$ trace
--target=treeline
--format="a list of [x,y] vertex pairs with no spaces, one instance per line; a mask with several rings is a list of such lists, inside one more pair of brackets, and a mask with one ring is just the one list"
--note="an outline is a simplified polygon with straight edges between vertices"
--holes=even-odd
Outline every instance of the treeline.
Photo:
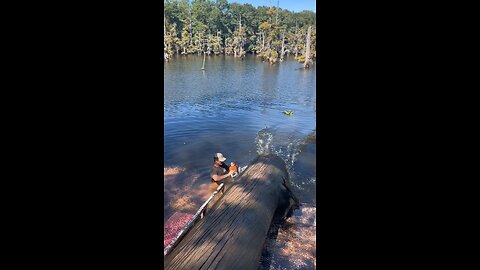
[[272,64],[284,60],[285,55],[292,54],[298,61],[305,62],[306,68],[316,56],[316,23],[315,12],[305,11],[297,13],[282,9],[274,6],[270,7],[261,6],[256,8],[249,4],[229,3],[225,0],[210,1],[212,0],[195,1],[191,3],[187,0],[164,0],[164,53],[166,61],[173,54],[221,54],[232,55],[236,57],[244,57],[247,52],[258,55]]

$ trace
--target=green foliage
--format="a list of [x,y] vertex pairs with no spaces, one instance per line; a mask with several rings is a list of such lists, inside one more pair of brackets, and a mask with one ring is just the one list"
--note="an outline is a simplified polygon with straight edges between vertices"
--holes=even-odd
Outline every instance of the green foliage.
[[256,8],[249,4],[230,3],[226,0],[206,0],[200,1],[178,0],[164,0],[165,29],[164,34],[165,39],[164,50],[169,54],[200,54],[204,52],[208,54],[220,54],[233,55],[237,57],[242,57],[247,53],[254,53],[270,64],[274,64],[282,60],[285,54],[293,54],[300,61],[304,61],[307,27],[312,26],[310,49],[310,58],[316,58],[316,14],[311,11],[293,12],[273,7],[260,6]]

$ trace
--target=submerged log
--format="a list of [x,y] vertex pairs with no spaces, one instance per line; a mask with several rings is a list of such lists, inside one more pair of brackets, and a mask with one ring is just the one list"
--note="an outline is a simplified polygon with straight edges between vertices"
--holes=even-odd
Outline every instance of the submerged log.
[[271,224],[282,220],[289,216],[294,208],[298,206],[298,201],[291,191],[289,184],[289,175],[284,161],[277,156],[269,154],[260,156],[250,164],[246,170],[239,176],[234,181],[203,219],[198,222],[191,230],[178,244],[173,251],[164,258],[164,269],[186,270],[205,269],[258,269],[263,247]]

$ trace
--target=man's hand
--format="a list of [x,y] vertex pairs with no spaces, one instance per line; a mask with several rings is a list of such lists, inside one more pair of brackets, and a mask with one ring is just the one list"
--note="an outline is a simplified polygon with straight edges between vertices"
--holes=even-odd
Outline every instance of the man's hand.
[[224,179],[228,177],[233,176],[231,175],[235,172],[234,171],[230,171],[230,172],[221,176],[217,175],[213,175],[211,176],[216,182]]

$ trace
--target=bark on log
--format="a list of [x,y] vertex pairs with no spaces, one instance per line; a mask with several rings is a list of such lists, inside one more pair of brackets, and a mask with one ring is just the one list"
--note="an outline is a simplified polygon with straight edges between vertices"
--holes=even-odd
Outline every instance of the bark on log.
[[279,221],[290,214],[294,207],[298,206],[298,201],[291,191],[289,184],[289,175],[284,161],[276,155],[260,155],[227,189],[223,195],[206,215],[204,219],[200,220],[180,242],[171,253],[164,258],[164,269],[186,270],[205,269],[231,269],[254,270],[258,269],[262,252],[267,234],[272,223]]

